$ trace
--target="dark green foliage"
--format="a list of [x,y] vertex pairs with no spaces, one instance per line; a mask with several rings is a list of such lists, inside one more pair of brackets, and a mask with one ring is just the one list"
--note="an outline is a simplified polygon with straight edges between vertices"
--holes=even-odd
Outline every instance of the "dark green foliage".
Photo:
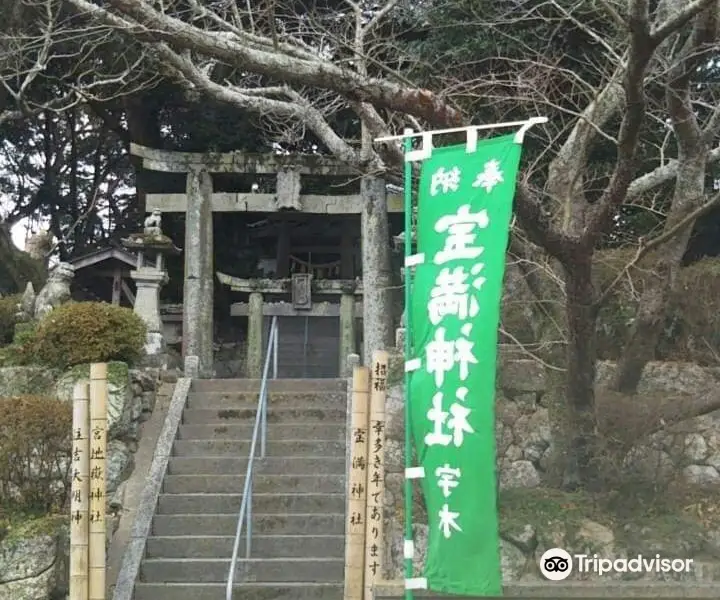
[[24,366],[32,364],[36,362],[35,349],[35,337],[38,324],[35,320],[28,322],[21,322],[15,324],[12,343],[4,347],[0,348],[0,367],[5,366]]
[[[27,283],[31,281],[37,292],[42,286],[46,277],[44,265],[33,259],[26,253],[19,250],[12,241],[8,227],[5,223],[0,223],[0,294],[7,294],[22,293]],[[3,188],[0,184],[0,192]]]
[[142,319],[130,309],[100,302],[72,302],[53,310],[39,324],[32,343],[32,353],[37,362],[61,369],[84,363],[117,361],[132,363],[141,357],[145,341],[146,327]]
[[17,305],[20,302],[21,296],[17,294],[0,298],[0,346],[12,343],[15,330]]
[[24,345],[31,342],[35,337],[38,325],[38,321],[31,321],[29,322],[25,322],[17,323],[15,326],[13,341],[14,344]]

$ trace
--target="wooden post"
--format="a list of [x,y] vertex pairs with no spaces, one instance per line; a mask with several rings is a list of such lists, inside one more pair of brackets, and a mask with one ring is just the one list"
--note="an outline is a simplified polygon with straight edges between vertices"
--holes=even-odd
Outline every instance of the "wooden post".
[[351,466],[348,481],[348,511],[349,519],[346,527],[344,600],[363,600],[363,581],[365,550],[366,516],[366,497],[368,450],[368,423],[370,368],[357,366],[353,370],[352,385],[351,430],[350,434],[351,452]]
[[121,297],[122,272],[120,268],[116,268],[113,272],[112,295],[112,305],[119,305]]
[[384,490],[385,486],[384,451],[385,429],[385,411],[388,363],[389,357],[387,351],[375,351],[373,355],[370,391],[369,439],[369,456],[367,472],[367,515],[366,522],[365,589],[364,600],[373,600],[374,584],[382,579]]
[[89,387],[86,381],[75,384],[73,395],[73,419],[72,472],[71,489],[70,556],[69,600],[88,600],[88,558],[89,546],[88,541],[89,527],[89,438],[90,430],[89,407]]
[[89,531],[90,542],[89,563],[89,600],[106,600],[106,466],[107,442],[107,363],[92,363],[90,370],[90,421],[91,429],[90,458],[90,508]]

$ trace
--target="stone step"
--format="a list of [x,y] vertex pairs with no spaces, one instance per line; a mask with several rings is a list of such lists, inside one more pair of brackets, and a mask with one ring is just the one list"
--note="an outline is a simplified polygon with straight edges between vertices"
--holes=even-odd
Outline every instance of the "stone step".
[[[341,600],[344,592],[344,585],[339,583],[246,583],[233,586],[233,600]],[[226,600],[226,583],[146,583],[138,582],[135,587],[134,600]]]
[[[312,492],[320,494],[337,493],[343,493],[345,489],[345,475],[275,475],[255,474],[253,478],[253,489],[255,494],[280,493],[307,493]],[[218,493],[241,493],[244,488],[245,475],[166,475],[163,486],[163,493],[169,494]]]
[[[342,391],[329,392],[325,391],[305,392],[288,391],[270,393],[268,397],[268,407],[282,407],[305,406],[319,408],[340,408],[344,410],[347,405],[347,393]],[[259,401],[259,392],[237,391],[225,392],[198,392],[189,394],[186,406],[191,409],[204,408],[256,408]]]
[[[237,582],[250,581],[279,582],[341,582],[344,576],[344,559],[316,558],[295,558],[247,559],[241,558],[237,563],[235,578]],[[175,559],[147,559],[142,562],[140,576],[142,582],[167,582],[218,583],[227,581],[230,559]]]
[[[344,475],[346,470],[346,458],[283,457],[277,457],[267,457],[254,463],[257,475]],[[232,475],[243,475],[247,472],[248,458],[230,457],[185,457],[171,456],[169,460],[168,475],[211,475],[215,474]]]
[[[275,440],[267,444],[266,456],[295,456],[344,457],[346,453],[346,444],[341,441],[315,440],[301,440]],[[251,448],[251,441],[246,441],[223,439],[208,439],[204,440],[177,440],[173,447],[173,456],[221,456],[225,455],[238,456],[249,456]],[[256,447],[256,457],[259,461],[260,442],[258,441]]]
[[[275,423],[267,428],[267,439],[271,442],[275,440],[296,439],[317,439],[345,441],[346,427],[342,424],[327,424],[320,422],[312,422],[306,423],[299,422],[295,423]],[[178,439],[184,440],[189,439],[224,439],[251,440],[254,428],[254,423],[245,423],[241,424],[181,425],[178,432]]]
[[[641,580],[632,581],[568,581],[554,582],[539,580],[513,581],[504,585],[502,598],[522,598],[526,600],[581,600],[593,600],[621,598],[625,600],[636,599],[648,600],[690,598],[697,600],[704,598],[716,600],[718,596],[719,587],[717,583]],[[381,582],[375,586],[374,600],[400,600],[405,597],[402,581]],[[425,600],[458,600],[459,596],[424,590],[417,590],[414,595]],[[464,596],[462,600],[488,600],[488,596]]]
[[[345,513],[331,514],[266,514],[252,513],[253,533],[260,535],[298,535],[302,534],[319,535],[343,535],[345,530]],[[229,532],[236,531],[238,514],[174,514],[172,515],[155,515],[153,521],[152,534],[158,536],[181,535],[225,535]]]
[[[292,494],[267,494],[253,493],[252,498],[252,511],[265,514],[312,513],[320,514],[341,513],[345,510],[345,494],[300,493]],[[242,494],[219,494],[200,493],[196,494],[161,494],[155,514],[227,514],[239,511],[241,506]]]
[[[289,557],[344,558],[345,540],[343,535],[279,535],[275,536],[253,535],[251,542],[251,557]],[[146,558],[226,558],[232,555],[234,537],[228,536],[176,536],[148,537],[146,548]],[[245,555],[245,536],[240,539],[241,556]]]
[[[297,406],[292,408],[276,407],[269,407],[267,413],[268,424],[306,421],[329,423],[345,424],[347,420],[347,413],[345,409],[334,408],[323,409],[312,407]],[[183,424],[229,424],[247,422],[254,423],[257,407],[242,409],[184,409],[182,420]]]
[[[347,390],[347,379],[270,379],[268,383],[268,391],[272,393],[277,392],[334,392]],[[191,384],[190,393],[254,391],[260,392],[261,380],[257,379],[194,379]]]

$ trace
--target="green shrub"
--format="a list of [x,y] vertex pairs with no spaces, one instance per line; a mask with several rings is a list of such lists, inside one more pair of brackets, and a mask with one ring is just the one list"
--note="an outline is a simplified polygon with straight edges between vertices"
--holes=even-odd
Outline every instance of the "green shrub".
[[0,348],[0,367],[10,367],[25,366],[34,364],[34,346],[23,346],[16,344],[11,344]]
[[0,298],[0,345],[5,345],[11,343],[13,339],[16,321],[17,305],[21,299],[21,295],[16,294]]
[[0,349],[0,366],[25,366],[37,362],[35,355],[35,337],[38,324],[37,321],[24,322],[16,323],[15,328],[15,332],[12,344]]
[[131,309],[100,302],[71,302],[54,310],[41,320],[38,326],[32,343],[34,356],[38,362],[54,368],[65,369],[72,366],[85,363],[118,361],[132,363],[141,357],[146,335],[146,325]]
[[0,505],[7,508],[31,512],[48,512],[61,509],[65,506],[70,490],[70,473],[72,449],[72,405],[53,398],[38,396],[22,396],[13,398],[0,398],[0,412],[3,416],[0,422]]
[[33,342],[37,332],[38,322],[33,320],[28,322],[21,322],[16,324],[14,332],[13,343],[19,345],[24,345]]
[[24,322],[16,323],[14,337],[11,344],[5,346],[0,348],[0,367],[26,366],[36,362],[35,353],[35,335],[37,327],[37,321]]

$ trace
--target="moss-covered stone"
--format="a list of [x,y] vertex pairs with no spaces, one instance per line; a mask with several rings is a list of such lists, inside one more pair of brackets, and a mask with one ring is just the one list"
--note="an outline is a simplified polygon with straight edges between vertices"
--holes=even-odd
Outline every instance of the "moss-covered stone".
[[[107,416],[108,420],[108,432],[111,437],[122,437],[132,433],[131,429],[133,424],[131,403],[132,395],[128,364],[121,362],[108,362],[107,366],[108,388]],[[82,364],[71,368],[58,379],[56,386],[57,397],[68,402],[72,401],[74,386],[81,381],[89,381],[90,375],[90,364]]]
[[519,536],[528,524],[538,532],[538,541],[541,547],[549,548],[555,545],[561,547],[565,544],[569,546],[576,540],[583,523],[589,519],[610,527],[614,524],[613,518],[605,512],[597,507],[593,498],[582,493],[570,493],[543,488],[533,489],[509,489],[500,493],[499,508],[501,530],[512,536]]
[[618,529],[616,534],[621,545],[628,550],[628,554],[650,554],[659,553],[665,555],[671,555],[678,558],[689,558],[697,555],[705,547],[705,537],[706,529],[700,522],[681,513],[640,517]]
[[7,397],[27,395],[46,396],[52,396],[55,392],[55,382],[58,372],[52,369],[38,366],[15,366],[13,367],[4,367],[0,368],[0,397]]
[[27,515],[20,513],[13,513],[0,518],[0,541],[6,547],[12,546],[20,541],[33,537],[44,535],[56,535],[60,529],[69,525],[69,516],[57,514],[45,515]]
[[404,355],[400,352],[389,352],[388,369],[387,384],[388,388],[402,384],[404,380],[404,366],[405,362]]
[[129,237],[122,240],[125,247],[131,249],[137,249],[141,250],[146,249],[153,250],[151,249],[169,251],[174,254],[180,251],[175,246],[171,238],[161,233],[146,233],[142,232],[131,234]]
[[67,595],[68,582],[69,530],[67,517],[51,515],[22,520],[16,519],[11,523],[7,523],[6,535],[0,542],[0,597],[16,600],[44,600],[48,598],[63,598]]
[[[109,385],[118,386],[125,386],[129,376],[129,368],[126,363],[117,361],[107,363],[107,377]],[[85,379],[89,379],[91,366],[89,363],[74,366],[65,372],[57,386],[68,385],[67,381],[76,382]],[[63,398],[67,396],[64,392]],[[70,388],[70,393],[72,392],[72,388]]]

